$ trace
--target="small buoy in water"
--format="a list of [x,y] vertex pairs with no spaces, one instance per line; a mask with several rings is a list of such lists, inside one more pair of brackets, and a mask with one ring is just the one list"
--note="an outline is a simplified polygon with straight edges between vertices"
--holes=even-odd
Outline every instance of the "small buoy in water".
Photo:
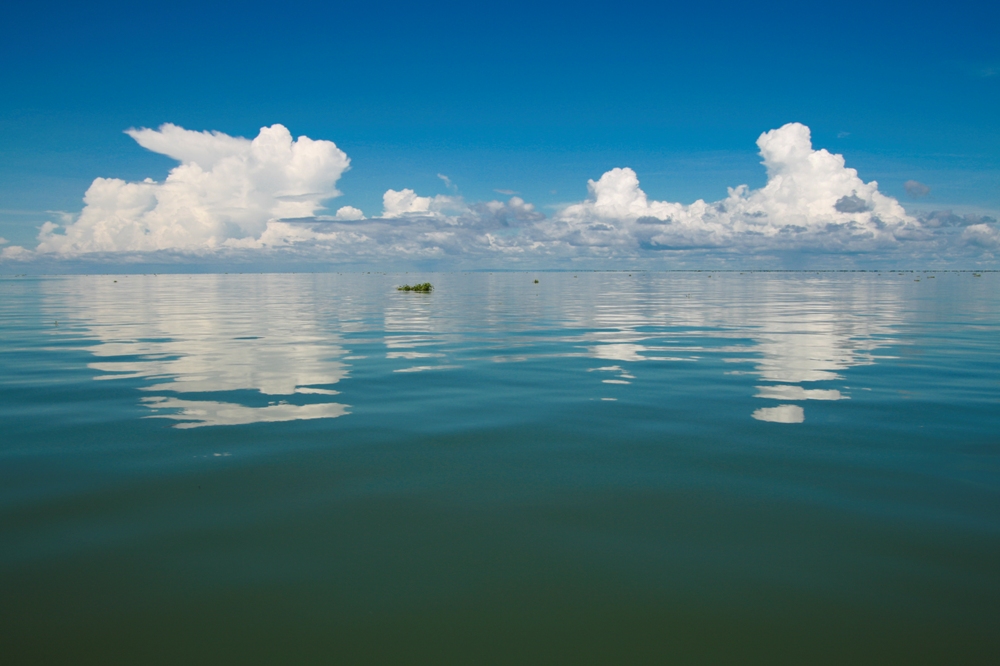
[[536,278],[534,281],[535,284],[538,284],[539,282],[538,278],[537,280]]

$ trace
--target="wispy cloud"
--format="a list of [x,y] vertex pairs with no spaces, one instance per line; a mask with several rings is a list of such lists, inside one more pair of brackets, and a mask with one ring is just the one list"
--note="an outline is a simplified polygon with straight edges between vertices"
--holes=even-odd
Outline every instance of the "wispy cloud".
[[449,190],[453,192],[457,192],[458,188],[447,175],[442,174],[438,172],[437,177],[443,181],[445,185]]
[[1000,65],[994,64],[987,65],[982,65],[974,67],[972,70],[973,75],[978,78],[992,78],[1000,76]]

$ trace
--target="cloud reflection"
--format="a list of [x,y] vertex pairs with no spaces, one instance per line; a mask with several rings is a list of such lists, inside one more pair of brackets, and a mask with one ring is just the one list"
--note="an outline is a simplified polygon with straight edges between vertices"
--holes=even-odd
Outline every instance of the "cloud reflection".
[[[804,402],[849,400],[845,377],[848,369],[876,363],[878,348],[896,343],[893,334],[902,318],[900,284],[876,277],[840,280],[803,274],[706,277],[698,273],[641,275],[607,274],[550,276],[544,290],[520,291],[522,274],[438,277],[439,290],[431,297],[395,292],[396,278],[279,276],[211,276],[133,277],[116,281],[98,276],[53,282],[53,319],[72,322],[96,345],[85,347],[95,358],[91,366],[102,380],[138,381],[151,415],[185,427],[340,417],[349,409],[335,400],[337,385],[348,377],[348,361],[365,361],[369,370],[403,379],[409,373],[466,368],[464,373],[444,373],[439,377],[476,374],[476,391],[488,391],[493,379],[507,380],[517,370],[497,368],[499,362],[567,363],[577,373],[580,363],[590,364],[588,400],[612,392],[620,399],[648,390],[701,390],[711,385],[696,373],[718,373],[719,381],[737,382],[763,406],[741,408],[742,417],[779,423],[804,422]],[[348,334],[361,347],[354,356],[341,345]],[[738,364],[739,370],[724,372],[720,364]],[[528,389],[542,388],[534,378]]]
[[763,421],[779,423],[800,423],[804,422],[804,409],[798,405],[784,404],[774,407],[757,409],[751,414],[752,418]]
[[778,400],[821,400],[830,401],[848,399],[848,396],[843,395],[839,390],[831,389],[807,389],[794,385],[772,385],[768,386],[757,386],[758,392],[755,397]]
[[181,421],[174,426],[180,428],[191,428],[203,426],[238,425],[263,422],[273,422],[325,418],[336,418],[347,413],[347,405],[335,403],[296,405],[281,403],[264,407],[250,407],[238,404],[212,401],[200,401],[161,397],[148,397],[141,400],[146,406],[154,410],[178,410],[176,411],[154,414],[152,418],[163,418]]
[[[98,276],[77,279],[61,284],[69,291],[61,296],[73,306],[87,337],[100,343],[86,349],[100,359],[87,366],[102,373],[95,380],[147,379],[150,383],[138,389],[157,395],[141,399],[155,417],[176,420],[178,428],[342,417],[348,406],[330,400],[340,392],[328,387],[347,377],[347,367],[339,358],[346,354],[335,337],[325,330],[317,316],[314,303],[280,287],[280,278],[260,279],[248,276],[239,280],[217,275],[199,276],[134,276],[116,281]],[[248,404],[246,391],[273,398],[266,407]]]
[[[620,279],[620,290],[607,289],[607,297],[592,305],[590,320],[576,323],[598,329],[589,336],[596,344],[586,346],[593,359],[627,362],[697,360],[719,355],[726,363],[748,363],[754,367],[749,371],[728,371],[726,375],[752,374],[769,383],[756,386],[756,398],[783,402],[846,400],[845,387],[809,387],[804,385],[842,381],[847,368],[875,364],[874,350],[893,343],[893,324],[900,319],[898,286],[892,283],[858,280],[841,282],[812,278],[807,274],[788,276],[757,275],[708,281],[695,272],[655,282],[656,289],[646,290],[639,281]],[[784,404],[752,412],[753,419],[797,424],[805,419],[802,406]]]

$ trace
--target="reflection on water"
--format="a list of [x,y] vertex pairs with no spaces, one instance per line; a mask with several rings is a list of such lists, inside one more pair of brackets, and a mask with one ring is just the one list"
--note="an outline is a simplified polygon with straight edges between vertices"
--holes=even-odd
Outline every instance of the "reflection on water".
[[756,410],[752,413],[752,417],[758,420],[779,423],[802,423],[804,420],[804,411],[801,406],[788,404],[784,404],[776,407],[762,408]]
[[[893,342],[893,330],[900,322],[899,287],[888,281],[756,275],[707,280],[700,273],[679,274],[622,274],[552,275],[543,288],[522,286],[523,274],[440,275],[433,294],[396,293],[394,276],[355,275],[153,276],[75,278],[50,283],[49,306],[95,344],[87,348],[98,360],[90,364],[100,380],[143,379],[141,403],[156,417],[175,421],[178,428],[341,417],[349,413],[348,406],[331,398],[348,375],[346,362],[363,363],[367,373],[400,375],[475,367],[481,377],[474,390],[489,391],[489,372],[503,372],[496,363],[567,363],[569,359],[591,358],[616,364],[595,366],[595,399],[614,401],[642,388],[642,378],[711,358],[749,369],[715,373],[722,375],[752,374],[760,380],[753,397],[774,403],[750,411],[753,419],[778,423],[802,423],[806,416],[801,402],[848,400],[843,372],[851,367],[875,364],[874,350]],[[352,356],[342,345],[349,335],[380,343],[385,352],[369,347]]]
[[597,368],[591,368],[587,371],[613,372],[618,374],[618,379],[603,379],[601,383],[612,384],[630,384],[630,380],[635,379],[635,376],[622,369],[621,366],[616,365]]
[[[140,400],[156,417],[177,420],[177,428],[338,417],[347,413],[347,407],[328,398],[339,392],[328,387],[347,377],[346,366],[337,358],[345,355],[335,336],[321,326],[313,303],[272,281],[249,278],[239,281],[218,276],[135,276],[118,280],[98,276],[69,281],[60,295],[72,304],[86,335],[101,343],[87,349],[100,360],[88,365],[102,373],[97,380],[145,379],[151,382],[139,389],[154,394]],[[263,405],[259,397],[240,395],[249,391],[268,398]]]
[[627,362],[646,361],[677,361],[696,360],[689,357],[677,357],[653,355],[649,355],[650,352],[671,351],[670,347],[650,346],[632,343],[609,342],[601,345],[588,347],[590,354],[596,358],[610,360],[615,360]]
[[780,400],[839,400],[848,398],[838,390],[832,389],[805,389],[799,386],[793,385],[772,385],[768,386],[758,386],[758,392],[755,397]]
[[[444,636],[442,663],[466,655],[468,646],[521,641],[514,662],[544,636],[569,636],[583,659],[746,662],[746,644],[791,663],[814,646],[847,663],[860,653],[899,662],[987,663],[996,654],[1000,573],[989,553],[1000,552],[1000,275],[940,274],[932,281],[875,274],[523,273],[0,278],[0,564],[7,632],[32,660],[50,642],[59,664],[125,641],[133,646],[109,661],[190,663],[189,655],[163,656],[164,644],[262,662],[260,646],[274,645],[266,661],[315,661],[357,635],[358,659],[372,661],[371,651],[390,631],[403,630],[394,662]],[[707,636],[731,636],[724,653],[698,654]],[[432,281],[435,292],[419,296],[394,291],[402,283]],[[934,645],[913,641],[931,630],[949,638]],[[661,639],[665,660],[645,647]]]
[[417,373],[429,371],[455,369],[461,366],[442,361],[436,364],[428,364],[425,359],[446,359],[446,353],[430,351],[420,351],[421,348],[433,347],[442,343],[449,330],[435,330],[449,326],[447,322],[434,321],[436,308],[433,295],[419,292],[397,292],[389,294],[389,300],[385,305],[383,318],[384,334],[384,345],[388,350],[384,358],[391,360],[398,359],[409,361],[422,361],[422,364],[407,365],[393,369],[393,373]]
[[[634,363],[657,361],[693,361],[715,353],[729,363],[751,363],[754,369],[748,372],[769,383],[758,386],[755,398],[784,402],[849,399],[841,388],[807,388],[801,384],[839,382],[847,368],[875,364],[874,350],[894,343],[893,327],[899,323],[901,298],[898,285],[881,283],[874,275],[867,280],[836,281],[825,278],[756,275],[750,278],[733,275],[710,283],[697,273],[660,281],[647,292],[622,291],[608,293],[591,311],[591,317],[576,324],[604,329],[587,336],[600,344],[587,346],[588,353],[598,359]],[[792,403],[753,410],[753,419],[781,423],[800,423],[805,420],[804,407]]]
[[236,425],[260,422],[274,422],[304,419],[333,418],[344,415],[346,411],[346,405],[334,403],[298,405],[292,405],[282,401],[277,404],[256,408],[232,403],[186,400],[162,397],[148,397],[141,400],[150,408],[156,410],[178,410],[155,415],[159,417],[183,421],[175,426],[179,428],[190,428],[205,425]]

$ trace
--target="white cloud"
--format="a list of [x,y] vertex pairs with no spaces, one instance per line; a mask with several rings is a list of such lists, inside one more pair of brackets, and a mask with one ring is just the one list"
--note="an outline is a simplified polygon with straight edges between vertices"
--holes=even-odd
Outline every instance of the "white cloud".
[[398,191],[390,189],[383,194],[383,218],[395,218],[409,216],[439,216],[449,209],[460,210],[465,207],[460,198],[441,195],[433,197],[420,197],[411,189],[405,189]]
[[[141,146],[153,152],[166,155],[183,164],[197,164],[207,170],[228,157],[246,153],[251,145],[251,141],[241,137],[232,137],[217,131],[206,131],[202,132],[192,131],[168,123],[161,126],[158,131],[146,128],[126,130],[126,134],[130,136]],[[276,129],[281,126],[276,126],[270,129]]]
[[420,197],[411,189],[405,189],[398,191],[390,189],[383,194],[383,218],[400,217],[409,214],[425,214],[430,212],[430,207],[433,200],[429,197]]
[[343,206],[337,210],[335,217],[338,220],[360,220],[365,219],[364,213],[360,209],[350,206]]
[[989,249],[1000,249],[1000,231],[994,226],[985,223],[981,223],[968,226],[963,230],[961,238],[965,242],[971,245],[977,246]]
[[0,259],[20,261],[27,261],[32,259],[35,257],[35,253],[20,246],[10,246],[0,250]]
[[550,238],[570,245],[615,249],[637,248],[654,249],[730,248],[742,250],[804,248],[854,252],[891,247],[919,230],[919,223],[894,199],[879,193],[877,182],[864,183],[854,170],[845,166],[843,156],[812,148],[809,129],[795,122],[762,134],[757,142],[769,177],[766,186],[754,191],[743,185],[730,189],[728,198],[711,204],[699,200],[689,205],[648,199],[640,187],[636,173],[628,168],[616,168],[588,184],[591,195],[587,201],[566,207],[555,216],[548,228]]
[[[1000,241],[996,219],[978,216],[960,218],[946,211],[915,219],[893,198],[880,193],[877,182],[864,182],[840,155],[812,147],[809,127],[794,122],[761,134],[757,142],[768,179],[763,188],[732,187],[724,200],[710,203],[700,200],[688,204],[650,199],[640,186],[638,175],[630,167],[614,168],[588,183],[590,197],[545,216],[517,195],[508,200],[468,203],[459,195],[421,196],[410,188],[386,190],[380,217],[368,219],[358,207],[342,206],[333,215],[321,213],[324,201],[340,194],[334,187],[350,159],[330,141],[295,140],[281,124],[262,129],[253,141],[216,132],[194,132],[173,125],[127,132],[142,146],[180,161],[163,182],[97,178],[85,194],[85,208],[75,220],[43,224],[36,252],[8,246],[0,255],[8,259],[97,253],[166,251],[183,254],[283,252],[285,257],[338,258],[353,262],[407,259],[482,266],[522,261],[537,266],[578,259],[658,263],[664,255],[728,258],[825,253],[874,257],[924,257],[975,256],[991,261]],[[439,173],[441,180],[453,190],[451,179]]]
[[47,223],[42,229],[38,251],[71,254],[91,252],[152,251],[169,249],[200,250],[246,245],[264,232],[270,220],[311,217],[321,208],[321,201],[339,195],[334,185],[349,165],[349,158],[330,141],[316,141],[303,136],[295,140],[282,124],[263,128],[253,141],[216,132],[195,132],[166,123],[159,129],[128,130],[128,134],[144,147],[180,161],[161,184],[148,178],[140,183],[111,178],[97,178],[84,195],[85,206],[78,219],[57,233],[58,225]]

